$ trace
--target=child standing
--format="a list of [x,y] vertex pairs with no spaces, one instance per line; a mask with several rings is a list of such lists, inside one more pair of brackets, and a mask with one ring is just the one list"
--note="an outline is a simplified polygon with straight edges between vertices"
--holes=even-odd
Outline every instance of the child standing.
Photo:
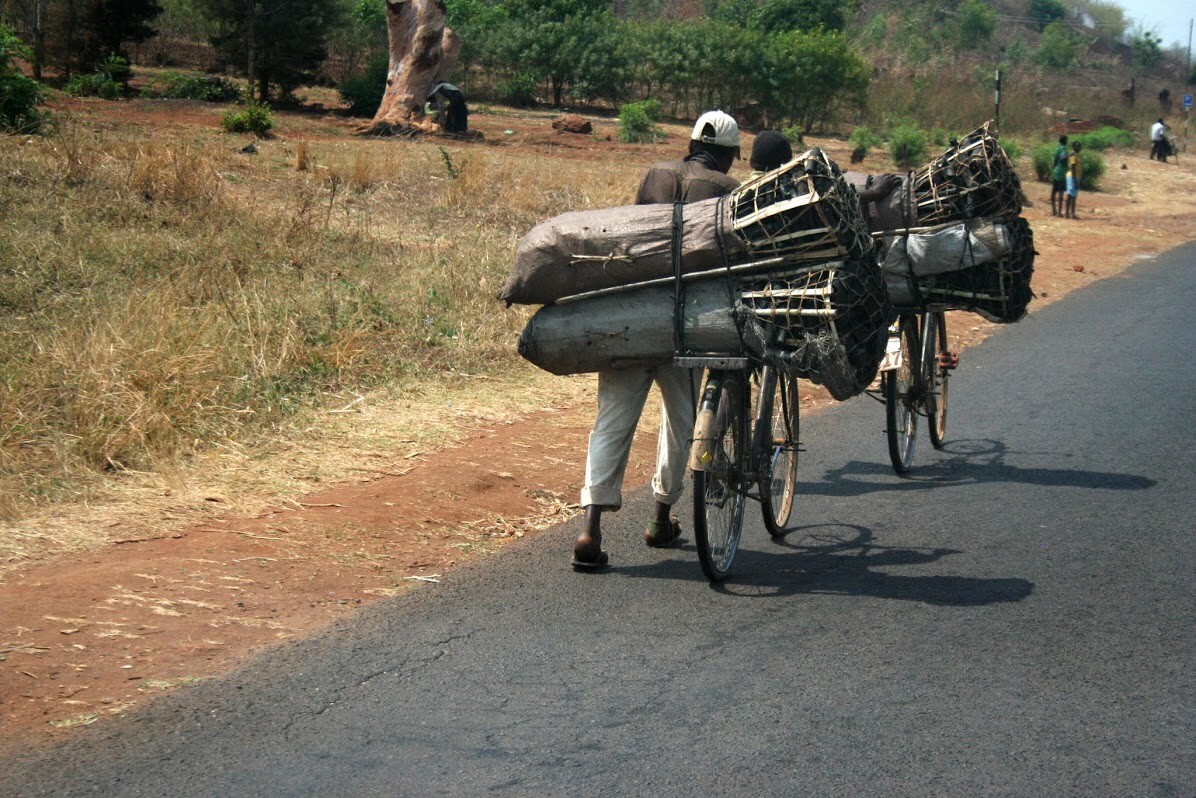
[[1082,165],[1080,160],[1081,142],[1077,141],[1072,144],[1073,151],[1068,157],[1067,163],[1065,216],[1076,220],[1076,203],[1082,175]]

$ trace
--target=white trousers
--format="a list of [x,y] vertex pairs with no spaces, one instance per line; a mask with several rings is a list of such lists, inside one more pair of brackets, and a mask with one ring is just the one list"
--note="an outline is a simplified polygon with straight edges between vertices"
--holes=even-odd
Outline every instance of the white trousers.
[[598,413],[588,446],[585,481],[580,500],[581,506],[597,505],[607,510],[618,510],[622,502],[621,491],[635,430],[653,381],[659,386],[663,399],[656,468],[651,484],[657,501],[669,505],[676,503],[683,491],[689,444],[692,436],[696,392],[700,389],[701,372],[667,365],[651,368],[599,371],[598,390]]

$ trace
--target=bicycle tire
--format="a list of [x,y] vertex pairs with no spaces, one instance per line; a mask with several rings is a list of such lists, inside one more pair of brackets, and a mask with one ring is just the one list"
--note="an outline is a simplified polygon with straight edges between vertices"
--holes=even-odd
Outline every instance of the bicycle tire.
[[739,443],[741,424],[740,392],[744,387],[736,377],[728,376],[720,380],[712,376],[704,389],[699,413],[714,412],[710,458],[703,470],[694,470],[694,536],[702,570],[710,582],[722,581],[729,574],[741,537],[745,502],[742,459]]
[[761,456],[762,462],[758,472],[762,514],[765,526],[772,538],[781,537],[790,530],[789,521],[794,504],[799,457],[799,424],[798,383],[796,377],[778,374],[769,413],[764,416],[761,423],[769,423],[759,439],[765,444]]
[[941,361],[941,356],[947,353],[946,315],[942,312],[931,312],[926,314],[923,330],[923,342],[924,358],[923,363],[924,401],[928,423],[928,432],[932,446],[936,449],[943,449],[947,429],[949,369]]
[[884,392],[886,412],[886,430],[890,460],[894,471],[900,475],[907,474],[912,464],[916,438],[917,414],[914,405],[921,364],[919,357],[915,371],[915,358],[920,352],[917,339],[917,322],[914,316],[902,315],[899,325],[899,333],[902,351],[902,365],[898,368],[884,373]]

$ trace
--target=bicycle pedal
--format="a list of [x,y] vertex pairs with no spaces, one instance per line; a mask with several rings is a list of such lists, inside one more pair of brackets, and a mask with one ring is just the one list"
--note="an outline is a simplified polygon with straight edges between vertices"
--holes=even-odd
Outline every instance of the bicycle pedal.
[[959,362],[959,357],[958,353],[952,352],[944,352],[939,354],[938,365],[942,368],[952,370],[958,368]]

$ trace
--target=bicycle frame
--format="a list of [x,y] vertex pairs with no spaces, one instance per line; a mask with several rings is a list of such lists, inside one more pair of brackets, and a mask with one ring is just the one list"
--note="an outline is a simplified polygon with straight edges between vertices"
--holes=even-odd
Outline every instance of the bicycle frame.
[[[745,358],[719,358],[694,358],[678,358],[678,365],[698,366],[694,361],[701,360],[714,363],[703,383],[706,391],[716,392],[730,379],[739,384],[736,440],[748,442],[746,446],[740,446],[736,456],[741,482],[737,488],[747,497],[759,502],[761,498],[759,491],[753,492],[749,488],[758,483],[762,458],[769,456],[771,442],[764,439],[767,425],[760,422],[772,414],[772,404],[779,373],[773,368]],[[708,464],[713,461],[715,443],[714,430],[721,428],[724,419],[713,413],[700,413],[696,419],[688,466],[693,471],[705,471]],[[755,375],[759,399],[753,414],[751,384]]]

